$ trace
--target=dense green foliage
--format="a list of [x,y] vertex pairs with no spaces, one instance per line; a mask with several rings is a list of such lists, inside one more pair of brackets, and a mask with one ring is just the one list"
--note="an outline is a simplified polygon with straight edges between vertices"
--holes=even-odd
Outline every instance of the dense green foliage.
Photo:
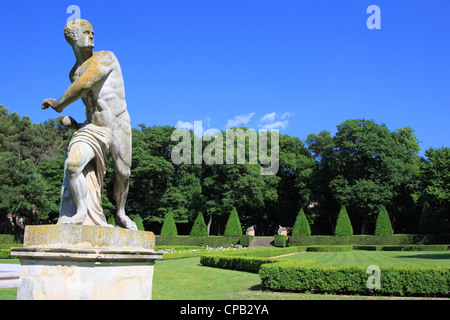
[[385,207],[381,206],[376,222],[375,229],[375,235],[392,235],[393,233],[391,224],[388,213]]
[[427,201],[425,201],[422,209],[419,221],[419,232],[425,234],[431,234],[438,233],[439,229],[438,224],[436,217],[429,204]]
[[353,231],[351,223],[345,207],[346,206],[342,206],[336,223],[335,232],[335,236],[349,236],[353,235]]
[[[337,133],[333,136],[327,131],[307,136],[306,147],[299,138],[280,134],[279,156],[280,166],[276,175],[264,176],[260,174],[261,164],[249,164],[247,152],[244,164],[227,165],[213,164],[173,164],[170,153],[178,141],[172,141],[171,136],[175,128],[168,126],[147,127],[143,124],[133,130],[133,158],[127,209],[128,216],[141,216],[144,228],[159,234],[167,213],[171,212],[180,234],[188,234],[199,211],[203,212],[209,234],[220,235],[224,232],[229,213],[236,207],[243,229],[255,225],[258,235],[273,235],[279,226],[294,226],[301,208],[307,208],[306,218],[314,234],[333,234],[340,206],[346,206],[355,234],[373,234],[380,205],[385,206],[389,213],[395,233],[418,233],[423,203],[428,202],[440,229],[432,232],[449,232],[450,196],[450,148],[426,149],[423,157],[419,157],[418,140],[410,127],[390,131],[386,126],[365,120],[349,120],[337,126]],[[33,124],[28,117],[21,117],[0,105],[0,233],[12,233],[20,225],[32,223],[55,223],[58,215],[65,152],[72,132],[61,126],[61,118],[49,120],[41,124]],[[104,185],[103,207],[108,220],[111,224],[116,214],[112,193],[115,179],[113,166],[110,160]],[[217,137],[210,142],[203,139],[201,147],[205,150]],[[191,132],[191,146],[200,139]],[[223,142],[227,132],[222,132]],[[224,143],[223,155],[227,156]],[[238,146],[235,140],[234,152]],[[246,144],[250,143],[247,135]]]
[[292,236],[310,236],[311,234],[311,230],[307,219],[302,208],[299,213],[294,224],[292,232]]

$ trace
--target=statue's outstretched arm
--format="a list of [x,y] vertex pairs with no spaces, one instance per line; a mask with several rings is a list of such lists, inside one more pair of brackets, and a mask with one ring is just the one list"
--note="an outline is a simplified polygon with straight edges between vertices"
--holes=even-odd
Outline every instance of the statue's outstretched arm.
[[43,101],[42,108],[45,109],[51,107],[60,114],[67,106],[81,98],[90,90],[91,90],[93,86],[102,81],[108,76],[112,69],[97,61],[95,61],[89,66],[88,71],[74,81],[68,89],[64,94],[59,100],[51,99],[47,99]]

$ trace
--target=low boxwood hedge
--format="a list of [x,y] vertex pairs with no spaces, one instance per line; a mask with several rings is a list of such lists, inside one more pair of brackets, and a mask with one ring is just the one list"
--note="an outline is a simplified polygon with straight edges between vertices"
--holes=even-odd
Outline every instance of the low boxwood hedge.
[[12,258],[10,254],[11,252],[11,250],[9,249],[0,249],[0,259],[10,259]]
[[450,268],[442,267],[420,267],[386,266],[380,268],[380,289],[369,289],[367,283],[370,276],[367,272],[367,268],[360,266],[305,266],[295,260],[287,260],[282,262],[261,265],[259,273],[264,286],[271,290],[276,291],[306,292],[335,294],[384,295],[407,296],[450,296]]
[[[200,261],[202,265],[226,269],[256,273],[259,271],[261,266],[265,264],[269,264],[279,262],[284,260],[275,258],[263,257],[234,256],[230,255],[202,255]],[[302,260],[298,259],[296,263],[306,266],[316,265],[318,261],[312,260]]]

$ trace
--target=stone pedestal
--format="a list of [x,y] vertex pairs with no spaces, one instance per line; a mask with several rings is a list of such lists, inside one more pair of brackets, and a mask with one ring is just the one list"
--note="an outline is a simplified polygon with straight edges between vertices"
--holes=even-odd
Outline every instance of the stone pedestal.
[[34,226],[27,226],[25,231],[24,244],[23,248],[13,248],[11,254],[21,259],[21,277],[17,296],[17,300],[150,300],[152,291],[153,269],[154,263],[163,255],[154,251],[155,238],[153,233],[115,228],[62,224],[60,225]]

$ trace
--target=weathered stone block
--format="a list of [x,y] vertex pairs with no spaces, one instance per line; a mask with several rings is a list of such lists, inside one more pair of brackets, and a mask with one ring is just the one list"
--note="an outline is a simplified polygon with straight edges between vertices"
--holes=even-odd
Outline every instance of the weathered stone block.
[[27,226],[25,231],[24,246],[20,248],[13,248],[11,254],[20,258],[22,264],[20,281],[17,299],[22,300],[103,300],[120,299],[147,300],[151,299],[154,262],[163,256],[154,252],[154,234],[150,232],[136,231],[114,228],[65,224],[45,226]]

